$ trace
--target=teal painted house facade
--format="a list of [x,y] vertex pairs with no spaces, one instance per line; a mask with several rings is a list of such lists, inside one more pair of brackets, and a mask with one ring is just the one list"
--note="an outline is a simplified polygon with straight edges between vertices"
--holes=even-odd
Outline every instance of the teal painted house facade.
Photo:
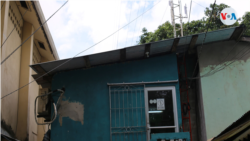
[[[101,53],[77,57],[72,60],[68,59],[32,65],[32,69],[38,73],[32,77],[44,88],[49,88],[51,91],[64,88],[65,92],[61,101],[59,102],[56,119],[51,125],[51,140],[59,140],[118,141],[138,140],[147,141],[206,141],[211,140],[249,109],[249,74],[249,55],[243,52],[249,48],[249,44],[244,41],[237,42],[234,40],[239,40],[244,30],[244,26],[239,26],[205,33],[144,44]],[[50,113],[49,117],[49,122],[53,116],[53,108],[52,106],[44,111]],[[60,94],[51,94],[53,101],[56,102],[59,98]],[[46,72],[50,74],[47,76],[41,76]],[[233,58],[240,54],[239,58]]]
[[[177,58],[175,54],[169,54],[167,55],[159,56],[140,60],[93,67],[93,68],[73,70],[64,72],[60,72],[54,75],[52,82],[52,89],[65,88],[65,92],[63,96],[63,101],[67,101],[69,103],[78,103],[83,105],[83,122],[77,121],[71,117],[62,117],[61,124],[58,117],[51,125],[51,139],[56,141],[71,140],[106,141],[111,140],[141,140],[146,141],[148,135],[146,126],[145,97],[145,88],[174,87],[176,99],[176,117],[178,125],[176,125],[178,132],[167,131],[168,133],[163,133],[165,132],[150,134],[150,141],[157,141],[157,139],[186,139],[186,141],[190,141],[190,137],[188,132],[182,132],[180,128],[182,124],[181,111],[178,76]],[[110,86],[106,83],[130,83],[133,82],[149,82],[145,84],[116,86]],[[124,94],[119,94],[113,95],[109,93],[116,87],[123,90]],[[151,82],[172,81],[174,80],[178,80],[174,82],[158,83],[149,83]],[[58,99],[58,96],[52,96],[55,101]],[[111,110],[115,105],[118,110]],[[124,86],[128,88],[123,89]],[[140,88],[140,94],[138,91]],[[77,112],[72,114],[78,114]]]

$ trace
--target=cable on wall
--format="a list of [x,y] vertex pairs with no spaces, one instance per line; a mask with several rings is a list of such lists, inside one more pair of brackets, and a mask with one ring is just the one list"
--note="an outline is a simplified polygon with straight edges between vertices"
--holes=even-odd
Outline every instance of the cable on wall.
[[33,36],[46,22],[47,24],[47,21],[51,19],[60,9],[68,3],[68,1],[66,1],[60,8],[47,19],[44,23],[31,34],[27,39],[23,42],[12,52],[4,59],[3,60],[1,63],[1,65],[14,53],[27,41],[31,36],[32,38],[32,34]]
[[[219,64],[224,63],[222,62],[226,62],[225,61],[228,57],[229,55],[237,45],[239,42],[238,40],[233,46],[225,58],[221,61],[220,62]],[[202,76],[210,76],[210,73],[213,73],[214,75],[213,71],[217,71],[217,70],[222,68],[225,66],[220,66],[220,67],[214,70],[210,70],[209,72]],[[237,54],[229,59],[229,60],[233,60],[237,55],[243,51],[243,49],[241,49]],[[246,29],[245,31],[243,31],[242,35],[247,31]],[[245,52],[249,49],[247,49],[243,52]]]
[[48,74],[56,69],[69,62],[76,57],[82,53],[92,48],[98,44],[102,42],[110,37],[116,33],[120,30],[122,29],[137,19],[150,10],[158,4],[159,4],[160,1],[154,5],[143,13],[130,22],[125,25],[114,32],[98,42],[84,50],[80,52],[73,57],[61,64],[52,69],[46,73],[45,73],[36,79],[33,80],[19,88],[9,93],[2,97],[0,98],[2,99],[8,96],[21,89],[32,83],[37,80]]
[[[213,6],[212,10],[210,14],[209,20],[208,24],[209,23],[206,30],[204,38],[202,42],[201,48],[199,52],[198,51],[198,56],[200,56],[204,42],[206,38],[207,33],[210,26],[210,21],[211,23],[212,16],[216,2],[216,0],[215,0]],[[197,59],[195,67],[192,74],[192,78],[194,75],[194,73],[198,65],[198,60],[200,59]],[[190,86],[191,84],[193,79],[190,80]]]
[[0,10],[2,10],[3,7],[5,3],[5,0],[2,5]]
[[[229,59],[230,60],[234,60],[232,61],[231,61],[227,64],[225,64],[221,66],[220,67],[213,70],[211,70],[205,74],[199,77],[188,78],[191,79],[198,79],[203,77],[207,77],[212,75],[224,69],[236,61],[236,59],[241,59],[243,57],[249,53],[250,53],[250,49],[248,49],[248,48],[244,50],[244,48],[242,48],[238,53]],[[241,41],[237,41],[227,55],[219,64],[224,63],[222,62],[226,62],[225,61],[231,52],[234,48],[237,48],[237,44]],[[240,54],[242,55],[238,58],[236,57],[241,53],[243,52],[243,54]],[[244,35],[244,32],[248,31],[246,29],[243,33]]]
[[1,44],[1,49],[2,47],[10,36],[16,27],[23,18],[26,13],[28,10],[27,8],[25,12],[23,16],[22,14],[20,18],[17,23],[18,24],[14,24],[14,27],[10,33],[4,41],[2,45]]
[[[57,89],[53,91],[52,91],[47,94],[40,95],[35,98],[34,107],[34,111],[35,121],[37,124],[38,125],[47,125],[53,123],[57,116],[57,113],[60,106],[60,103],[65,92],[65,91],[64,87],[63,89]],[[50,122],[40,123],[37,121],[37,116],[36,109],[37,111],[36,105],[37,99],[40,97],[52,95],[53,93],[57,93],[55,92],[59,92],[61,93],[58,99],[56,105],[54,101],[53,103],[54,109],[54,112],[52,118],[53,118]]]
[[[249,48],[245,49],[245,51],[243,51],[244,50],[244,49],[245,48],[241,49],[241,51],[237,53],[238,54],[234,56],[229,60],[234,60],[232,61],[231,61],[227,64],[223,65],[216,69],[211,71],[206,74],[200,77],[205,77],[210,76],[222,70],[223,70],[230,65],[237,61],[237,59],[241,59],[245,56],[250,53],[250,49]],[[241,56],[237,57],[241,52],[242,54],[240,55]],[[242,50],[243,52],[243,54],[242,52]],[[237,43],[238,45],[238,42]]]

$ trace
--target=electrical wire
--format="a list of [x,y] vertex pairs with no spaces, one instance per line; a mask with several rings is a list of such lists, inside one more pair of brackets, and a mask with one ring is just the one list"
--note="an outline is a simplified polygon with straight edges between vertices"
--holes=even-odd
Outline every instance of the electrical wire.
[[159,2],[157,3],[143,13],[130,22],[120,28],[114,32],[98,42],[84,50],[78,53],[73,57],[63,63],[59,65],[47,72],[42,75],[36,79],[33,80],[19,88],[9,93],[2,97],[0,98],[2,99],[8,96],[21,89],[32,83],[37,80],[48,74],[58,68],[72,60],[79,55],[84,52],[92,48],[98,44],[102,42],[110,37],[122,29],[128,25],[133,22],[147,12],[157,5]]
[[[144,5],[143,12],[144,12],[146,4],[146,0],[144,1]],[[143,15],[141,19],[140,26],[139,25],[140,28],[138,29],[141,29],[141,24],[143,19]]]
[[[213,6],[213,8],[210,14],[208,25],[205,33],[204,39],[203,39],[200,51],[199,50],[198,55],[199,57],[202,50],[203,45],[206,38],[207,33],[210,26],[210,21],[211,23],[212,16],[216,2],[216,0],[215,0]],[[200,59],[197,59],[195,67],[192,74],[192,78],[194,75],[194,73],[198,65],[198,60]],[[192,84],[192,80],[194,79],[190,79],[190,86]]]
[[[223,63],[227,58],[231,52],[234,48],[234,46],[235,48],[238,43],[237,41],[232,48],[224,59],[222,61],[221,60],[219,64]],[[209,76],[210,76],[210,73],[214,73],[212,72],[217,70],[215,68],[214,70],[210,70],[210,71],[203,75],[202,76],[202,77]],[[221,69],[219,68],[221,67],[217,68],[217,69]]]
[[14,27],[10,33],[4,41],[2,45],[1,44],[1,49],[2,47],[10,36],[16,27],[23,18],[23,17],[26,13],[28,10],[27,8],[25,12],[23,16],[22,14],[20,18],[17,23],[17,24],[14,25]]
[[[116,6],[114,6],[114,27],[116,29],[116,13],[118,13],[116,12],[117,9],[116,9]],[[115,43],[116,43],[116,40],[115,40],[115,35],[113,36],[113,44],[115,48]],[[116,49],[114,48],[114,49]]]
[[[192,6],[192,0],[191,0],[190,5],[189,13],[188,22],[186,29],[186,33],[187,32],[189,25],[190,19],[191,15],[190,17]],[[186,37],[185,44],[187,41],[187,34]]]
[[22,45],[20,45],[12,52],[1,62],[1,65],[14,53],[27,41],[31,36],[32,38],[32,34],[33,36],[42,26],[56,14],[60,9],[68,3],[68,0],[60,7],[60,8],[47,19],[44,23],[31,34],[25,41],[20,44]]
[[3,7],[5,3],[5,0],[2,5],[0,10],[2,10]]
[[[214,74],[219,71],[217,71],[218,70],[222,70],[226,67],[224,67],[225,66],[227,67],[228,66],[233,63],[229,63],[231,64],[227,65],[228,64],[221,66],[220,67],[213,70],[211,70],[205,74],[200,77],[206,77]],[[238,40],[233,46],[225,58],[221,61],[220,62],[219,64],[222,64],[227,59],[229,55],[233,50],[239,42]],[[230,58],[229,59],[229,60],[233,60],[234,58],[238,56],[238,54],[242,52],[243,51],[244,52],[245,52],[249,49],[247,49],[244,51],[242,50],[245,48],[242,49],[234,56]],[[243,35],[247,30],[246,30],[241,34]],[[194,78],[197,79],[197,77]]]
[[[238,60],[242,59],[243,57],[250,53],[250,49],[248,48],[244,50],[246,51],[243,51],[244,49],[245,48],[241,49],[242,50],[238,52],[232,59],[233,59],[235,60],[231,61],[227,64],[223,65],[220,67],[209,73],[207,73],[199,77],[189,78],[190,79],[198,79],[203,77],[207,77],[212,75],[224,69],[232,64]],[[241,56],[237,57],[242,51],[244,52],[241,54]],[[248,44],[250,44],[249,42]],[[246,46],[248,46],[247,44]]]
[[[248,48],[244,50],[244,47],[240,52],[236,53],[238,54],[236,55],[229,60],[234,60],[232,61],[231,61],[227,64],[223,65],[216,69],[212,71],[211,72],[204,75],[201,77],[205,77],[210,76],[224,69],[230,65],[237,61],[237,58],[239,60],[240,59],[246,55],[250,53],[250,49]],[[241,53],[242,53],[238,58],[237,56]]]
[[[128,34],[129,30],[129,26],[128,25],[128,30],[126,38],[125,47],[127,43]],[[131,3],[131,8],[129,16],[129,22],[130,20],[132,8],[132,4]]]
[[[134,37],[133,39],[134,36],[137,23],[137,19],[136,21],[133,33],[132,40],[132,44],[131,44],[132,46],[134,39],[133,41]],[[137,17],[139,12],[139,8],[138,8],[136,17]],[[139,4],[140,4],[140,3],[139,2]]]
[[164,12],[163,16],[159,25],[161,25],[163,19],[165,15],[167,8],[167,6]]
[[204,8],[207,8],[194,1],[193,2],[200,6]]
[[[120,0],[120,10],[119,19],[118,30],[120,27],[120,21],[121,9],[121,5],[122,5]],[[118,47],[119,35],[119,30],[118,32],[117,43],[116,50]]]

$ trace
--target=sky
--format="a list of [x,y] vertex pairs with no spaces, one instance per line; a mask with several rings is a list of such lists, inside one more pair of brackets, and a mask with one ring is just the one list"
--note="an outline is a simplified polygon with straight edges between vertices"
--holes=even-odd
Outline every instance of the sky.
[[[70,58],[76,55],[80,56],[113,50],[135,45],[138,43],[142,28],[145,27],[150,32],[155,31],[159,25],[171,19],[170,11],[169,0],[70,0],[67,4],[48,21],[48,25],[58,52],[60,59]],[[204,14],[205,8],[214,2],[214,0],[193,0],[191,6],[190,21],[200,19],[205,16]],[[216,0],[216,4],[220,4],[223,3],[228,5],[233,8],[237,13],[237,17],[242,17],[246,11],[250,11],[249,7],[250,5],[250,0],[226,0]],[[60,7],[66,2],[62,0],[40,0],[40,4],[46,19],[47,19]],[[184,6],[187,5],[187,17],[189,14],[191,0],[182,0],[182,15],[186,16],[184,10]],[[175,8],[175,15],[179,15],[179,9]],[[184,23],[188,22],[188,18],[183,18]],[[177,4],[179,0],[172,0]],[[177,18],[176,23],[181,22]]]

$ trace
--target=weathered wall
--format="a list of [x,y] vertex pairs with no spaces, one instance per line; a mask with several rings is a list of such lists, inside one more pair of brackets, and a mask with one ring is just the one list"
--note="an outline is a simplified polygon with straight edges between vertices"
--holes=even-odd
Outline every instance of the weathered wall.
[[[17,133],[16,134],[18,139],[23,140],[27,138],[29,138],[29,134],[30,120],[29,106],[31,106],[29,97],[32,88],[32,84],[31,84],[19,90],[18,107]],[[33,63],[32,62],[33,46],[34,35],[33,35],[22,45],[21,50],[21,59],[20,76],[19,87],[21,87],[31,82],[32,78],[31,73],[32,75],[32,69],[28,66]],[[25,22],[23,28],[23,41],[26,39],[33,33],[34,29],[33,25],[27,22]]]
[[[249,50],[250,44],[245,42],[239,42],[237,45],[235,41],[225,41],[223,42],[215,43],[203,46],[201,53],[199,56],[200,74],[201,76],[212,70],[216,69],[223,66],[231,61],[235,61],[233,63],[224,69],[212,75],[205,77],[201,77],[201,84],[203,97],[205,117],[206,128],[207,134],[207,139],[210,139],[218,135],[221,131],[227,127],[239,118],[245,113],[249,110],[250,104],[250,78],[250,65],[249,54],[246,54],[243,58],[238,57],[241,56]],[[198,46],[198,53],[200,49]]]
[[[39,89],[39,85],[36,84],[38,83],[32,83],[30,84],[29,93],[29,104],[28,108],[29,112],[28,113],[29,119],[28,123],[29,121],[29,141],[36,141],[37,139],[38,128],[36,127],[38,126],[35,121],[34,114],[34,102],[37,95],[38,97]],[[31,78],[31,82],[32,81],[35,79]]]
[[[1,100],[1,117],[2,123],[6,124],[7,131],[10,132],[13,136],[17,135],[19,139],[37,140],[36,138],[38,131],[38,127],[34,120],[34,98],[38,95],[39,87],[37,83],[33,83],[23,89],[12,94],[8,96]],[[1,97],[15,90],[33,80],[31,76],[32,72],[29,66],[33,63],[40,63],[42,59],[42,61],[48,61],[48,59],[42,57],[38,49],[33,47],[34,40],[32,36],[29,40],[10,57],[1,67]],[[21,15],[17,6],[19,2],[13,1],[1,1],[1,7],[4,3],[3,9],[1,11],[1,45],[8,36],[9,36],[8,40],[1,49],[1,59],[4,59],[25,40],[30,36],[32,31],[26,28],[24,31],[27,33],[23,33],[23,28],[24,21],[21,17]],[[36,23],[37,17],[29,17],[36,20],[31,20],[32,23],[26,22],[26,26],[32,27]],[[39,132],[42,137],[47,129],[43,129]],[[26,15],[36,12],[33,10],[28,10]],[[44,38],[44,34],[36,34],[36,36]],[[20,74],[22,69],[25,74]],[[48,128],[47,125],[43,127]],[[28,58],[28,61],[24,60]],[[19,116],[19,122],[17,121]],[[18,122],[19,124],[19,130],[18,127]],[[41,137],[38,139],[42,140]],[[12,32],[10,36],[8,35]],[[22,57],[24,61],[22,62]],[[40,31],[36,32],[39,33]]]
[[[1,78],[2,82],[1,85],[2,89],[1,90],[2,94],[1,95],[3,96],[19,88],[19,82],[20,64],[21,50],[17,50],[2,66],[1,64]],[[1,100],[1,107],[2,105],[1,116],[2,120],[5,121],[7,125],[10,125],[13,131],[16,132],[17,119],[17,115],[18,111],[17,112],[18,102],[18,92],[16,92],[11,95]],[[9,38],[2,48],[2,59],[6,58],[15,48],[21,44],[21,39],[17,29],[14,29],[14,30]],[[3,29],[8,31],[3,36],[3,42],[10,33],[14,27],[14,25],[17,21],[15,20],[20,17],[20,13],[17,11],[16,6],[14,2],[9,2],[10,4],[9,8],[9,12],[7,12],[8,19],[7,24],[7,28]],[[1,27],[5,26],[2,23]]]
[[[34,113],[34,102],[36,97],[38,96],[39,92],[39,85],[36,84],[38,83],[31,83],[29,89],[29,93],[28,100],[29,104],[28,108],[29,124],[29,140],[32,141],[37,141],[38,133],[38,128],[39,130],[37,123],[35,122]],[[35,44],[33,42],[33,47],[32,60],[32,64],[40,63],[40,59],[41,57],[39,52]],[[31,80],[29,81],[33,81],[34,80],[33,77],[30,77]],[[35,73],[32,69],[32,75],[37,73]],[[41,130],[44,131],[44,129]],[[40,126],[42,126],[41,124]],[[45,128],[47,128],[46,126]],[[44,135],[44,132],[43,133]]]
[[[75,121],[67,117],[62,117],[61,126],[59,120],[59,115],[57,118],[52,124],[52,140],[58,141],[67,140],[91,140],[106,141],[110,139],[110,125],[109,98],[109,92],[108,88],[107,83],[138,82],[174,80],[178,79],[177,63],[175,54],[162,56],[150,58],[143,60],[134,61],[96,67],[88,69],[82,69],[59,73],[54,76],[52,82],[52,89],[54,90],[60,88],[65,87],[66,90],[63,101],[67,101],[71,103],[78,103],[80,108],[82,104],[84,107],[83,124],[80,119],[79,121]],[[176,87],[177,104],[178,112],[179,125],[182,125],[181,119],[180,102],[179,87],[178,83],[173,83],[171,84],[162,84],[165,85],[171,85]],[[53,98],[56,100],[58,99],[58,95]]]
[[[190,111],[191,127],[192,131],[192,141],[202,141],[199,139],[198,132],[198,127],[199,123],[197,121],[197,113],[198,115],[197,108],[197,93],[198,95],[196,88],[195,80],[190,81],[189,79],[188,82],[188,92],[190,108],[191,108]],[[193,77],[194,74],[195,76],[194,70],[196,63],[197,58],[196,55],[185,55],[186,67],[186,71],[188,79],[189,78]],[[181,98],[183,102],[187,102],[187,95],[186,91],[185,91],[181,93]],[[189,131],[189,121],[187,120],[184,121],[185,131]],[[186,89],[186,81],[181,81],[183,82],[179,84],[181,85],[183,89]],[[183,66],[182,68],[182,74],[185,74],[185,72],[183,72]],[[189,115],[185,115],[186,118]],[[189,83],[193,82],[192,83],[192,84]]]
[[[45,133],[48,131],[48,126],[46,125],[37,125],[37,141],[42,141]],[[40,123],[44,123],[44,120],[46,119],[42,118],[38,118],[38,122]]]
[[[7,32],[6,28],[8,24],[8,18],[9,4],[9,0],[5,1],[4,0],[0,0],[0,4],[1,6],[3,5],[2,9],[0,11],[0,34],[1,32],[0,37],[0,46],[2,45],[3,39],[4,38],[6,38],[6,32]],[[1,61],[2,49],[2,48],[0,48],[0,59]]]

